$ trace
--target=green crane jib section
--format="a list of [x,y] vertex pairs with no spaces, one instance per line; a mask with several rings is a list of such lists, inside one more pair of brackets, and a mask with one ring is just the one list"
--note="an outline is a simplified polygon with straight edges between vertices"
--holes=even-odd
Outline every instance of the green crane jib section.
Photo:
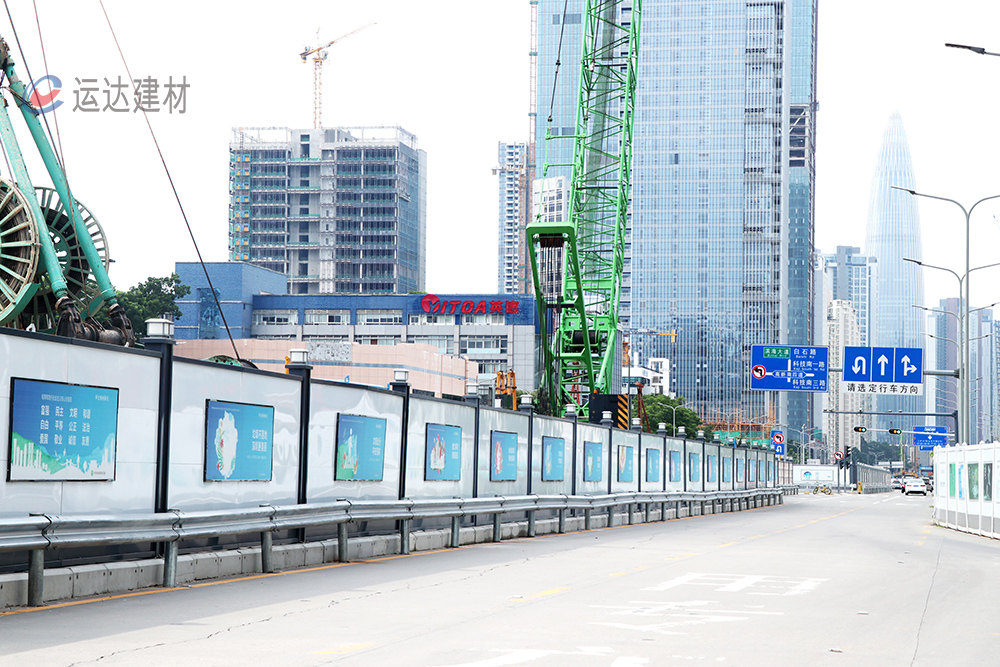
[[[568,218],[566,222],[543,222],[537,218],[528,225],[527,233],[543,343],[544,380],[561,412],[567,404],[575,404],[580,415],[586,415],[589,395],[616,393],[612,383],[616,352],[627,215],[631,178],[632,137],[642,0],[631,0],[631,12],[622,13],[623,0],[586,0],[580,83]],[[541,275],[551,275],[555,267],[561,279],[561,290],[547,294]],[[557,267],[544,265],[555,260],[562,264]]]
[[[51,331],[60,335],[117,344],[130,345],[135,342],[131,324],[116,298],[116,292],[106,271],[107,257],[102,257],[93,237],[103,238],[103,233],[95,220],[84,220],[84,209],[73,197],[61,166],[40,122],[38,112],[25,97],[26,90],[16,73],[8,45],[0,38],[0,68],[8,81],[7,85],[19,109],[51,179],[60,207],[53,208],[50,201],[39,202],[39,194],[52,191],[33,187],[8,113],[6,99],[0,105],[0,137],[10,161],[17,188],[4,185],[1,201],[7,205],[0,212],[0,225],[6,222],[10,229],[22,230],[26,224],[38,228],[30,236],[40,249],[41,261],[33,274],[18,271],[30,263],[28,259],[17,255],[18,246],[24,243],[23,235],[18,235],[19,243],[5,243],[5,238],[15,238],[0,226],[0,279],[6,279],[5,287],[0,289],[0,326],[23,320],[25,309],[43,293],[51,296],[51,307],[46,299],[41,300],[44,308],[36,307],[34,315],[45,318]],[[105,326],[92,318],[106,303],[109,320]],[[58,226],[50,229],[48,220]],[[16,252],[6,254],[8,246]]]

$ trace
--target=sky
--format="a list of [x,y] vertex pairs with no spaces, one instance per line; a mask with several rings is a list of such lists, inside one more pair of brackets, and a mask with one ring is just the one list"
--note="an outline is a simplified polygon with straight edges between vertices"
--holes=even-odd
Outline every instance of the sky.
[[[312,65],[298,58],[304,46],[328,41],[374,21],[373,25],[331,46],[323,75],[323,122],[325,126],[400,125],[415,135],[428,156],[428,292],[496,292],[497,177],[493,175],[498,141],[523,141],[528,131],[529,2],[525,0],[462,3],[435,0],[305,1],[136,2],[103,0],[132,76],[188,82],[184,111],[150,113],[150,122],[205,261],[223,261],[227,258],[228,146],[232,127],[312,127]],[[832,253],[837,245],[863,246],[871,179],[882,135],[891,112],[900,111],[908,135],[918,190],[968,203],[1000,192],[997,162],[1000,146],[994,111],[1000,101],[1000,59],[943,47],[945,42],[968,43],[1000,52],[1000,4],[976,0],[819,0],[816,249]],[[0,32],[12,46],[21,80],[30,79],[14,37],[15,29],[34,79],[50,73],[63,80],[62,107],[46,118],[58,124],[60,142],[73,192],[101,222],[114,260],[110,278],[120,290],[171,271],[175,262],[198,259],[142,114],[74,110],[84,79],[96,77],[100,106],[110,82],[128,79],[98,0],[40,0],[10,3],[14,27],[0,11]],[[921,200],[924,262],[964,271],[964,215],[952,204]],[[972,215],[971,267],[992,263],[1000,246],[1000,202],[985,203]],[[972,274],[972,301],[982,305],[1000,300],[1000,268]],[[928,270],[925,280],[927,303],[958,294],[957,281],[943,272]],[[35,185],[48,184],[22,123],[14,119]],[[39,25],[45,48],[45,62],[39,44]]]

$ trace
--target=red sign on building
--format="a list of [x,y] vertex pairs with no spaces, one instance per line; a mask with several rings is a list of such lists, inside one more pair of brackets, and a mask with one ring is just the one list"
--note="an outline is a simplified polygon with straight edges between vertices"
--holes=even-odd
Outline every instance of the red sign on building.
[[421,307],[424,312],[431,313],[451,314],[458,313],[466,314],[471,313],[494,313],[515,314],[519,312],[519,302],[515,300],[471,300],[467,299],[441,300],[436,294],[426,294],[421,300]]

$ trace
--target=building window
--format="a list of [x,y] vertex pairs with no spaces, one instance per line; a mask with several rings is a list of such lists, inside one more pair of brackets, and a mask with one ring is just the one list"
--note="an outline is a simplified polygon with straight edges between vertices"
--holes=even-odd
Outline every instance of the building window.
[[469,336],[460,336],[460,354],[507,354],[507,336],[479,336],[471,335]]
[[481,313],[479,314],[466,314],[462,315],[462,325],[505,325],[505,316],[500,313]]
[[364,335],[360,336],[355,336],[355,342],[364,345],[398,345],[400,342],[400,336],[382,335]]
[[255,310],[253,313],[253,324],[258,325],[294,325],[298,323],[298,314],[297,310]]
[[357,325],[379,325],[402,324],[402,310],[357,310]]
[[409,335],[407,339],[407,343],[417,343],[435,346],[440,354],[453,354],[453,336],[429,336]]
[[307,309],[305,312],[305,324],[323,324],[346,325],[350,324],[350,310],[313,310]]
[[454,325],[454,315],[436,314],[410,314],[408,320],[409,325]]

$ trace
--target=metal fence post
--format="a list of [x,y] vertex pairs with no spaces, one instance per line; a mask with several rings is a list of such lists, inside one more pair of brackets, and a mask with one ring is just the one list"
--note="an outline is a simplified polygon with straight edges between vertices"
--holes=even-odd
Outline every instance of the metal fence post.
[[565,533],[565,518],[566,509],[558,509],[558,533]]
[[499,512],[493,514],[493,542],[500,542],[502,538],[501,529],[501,515]]
[[346,522],[337,523],[338,547],[338,561],[342,563],[349,562],[348,537],[348,527]]
[[273,562],[272,558],[273,548],[273,533],[269,531],[261,532],[261,561],[263,573],[273,573]]
[[405,555],[410,553],[410,518],[405,518],[400,521],[399,535],[400,533],[400,553]]
[[460,546],[460,517],[454,516],[451,523],[451,547],[456,548]]
[[178,540],[174,540],[166,543],[165,547],[163,571],[163,586],[166,588],[172,588],[176,587],[177,577]]
[[44,549],[32,549],[29,553],[28,592],[28,605],[34,607],[43,605],[44,587]]

